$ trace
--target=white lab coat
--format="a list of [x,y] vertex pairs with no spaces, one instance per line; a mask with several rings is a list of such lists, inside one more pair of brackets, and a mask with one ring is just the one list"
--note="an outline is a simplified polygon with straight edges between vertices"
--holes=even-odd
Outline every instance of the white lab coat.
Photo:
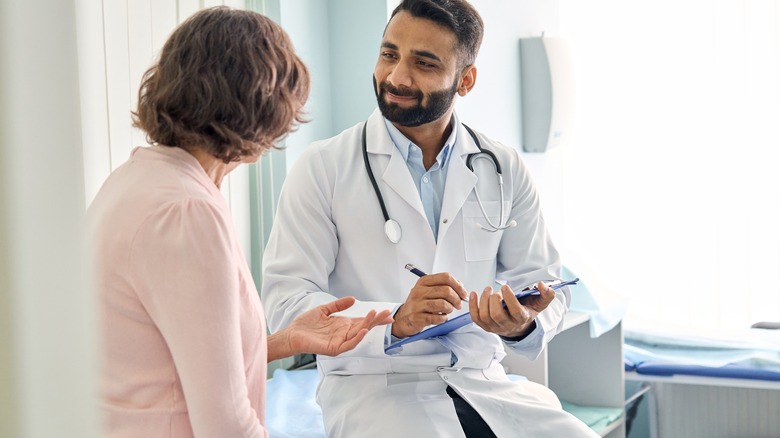
[[[354,295],[359,301],[344,314],[362,317],[369,309],[393,309],[404,302],[417,277],[403,269],[408,262],[429,273],[450,272],[470,290],[480,292],[495,279],[504,280],[516,290],[537,281],[559,278],[560,262],[541,215],[539,201],[529,173],[516,150],[479,136],[482,146],[496,155],[503,169],[505,210],[518,226],[490,234],[476,226],[486,222],[473,194],[475,186],[493,223],[499,222],[500,196],[497,177],[491,163],[481,159],[474,162],[475,173],[466,168],[466,157],[479,151],[469,133],[458,123],[457,141],[450,155],[437,242],[426,218],[422,203],[404,160],[391,139],[378,109],[367,121],[367,144],[368,156],[391,218],[399,222],[403,233],[399,244],[390,243],[384,233],[384,219],[360,153],[363,122],[326,141],[315,142],[300,156],[287,176],[263,262],[264,274],[261,294],[271,332],[284,328],[300,313],[341,296]],[[463,437],[451,400],[443,391],[448,383],[481,414],[498,436],[571,437],[588,436],[590,429],[561,410],[557,399],[546,388],[530,383],[510,383],[498,362],[506,355],[500,338],[471,324],[443,338],[408,343],[399,354],[384,354],[386,327],[373,328],[356,349],[335,357],[317,357],[322,380],[318,393],[329,437],[388,436]],[[569,301],[565,288],[537,319],[536,331],[510,348],[533,359],[559,330]]]

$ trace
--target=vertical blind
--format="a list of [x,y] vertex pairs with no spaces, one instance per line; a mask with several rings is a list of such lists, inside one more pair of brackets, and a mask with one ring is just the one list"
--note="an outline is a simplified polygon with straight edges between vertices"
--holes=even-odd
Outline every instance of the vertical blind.
[[629,299],[628,321],[717,329],[746,328],[758,320],[780,321],[780,132],[780,0],[668,0],[627,2],[618,0],[560,0],[561,30],[572,47],[577,85],[577,120],[573,143],[565,152],[565,246],[602,276],[601,280]]

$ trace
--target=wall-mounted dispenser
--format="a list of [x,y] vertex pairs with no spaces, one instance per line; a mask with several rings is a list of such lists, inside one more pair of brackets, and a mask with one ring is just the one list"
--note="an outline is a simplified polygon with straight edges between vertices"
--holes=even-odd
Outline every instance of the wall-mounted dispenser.
[[542,37],[520,38],[522,126],[523,152],[544,152],[550,148],[568,143],[571,137],[574,114],[574,81],[570,51],[565,39]]

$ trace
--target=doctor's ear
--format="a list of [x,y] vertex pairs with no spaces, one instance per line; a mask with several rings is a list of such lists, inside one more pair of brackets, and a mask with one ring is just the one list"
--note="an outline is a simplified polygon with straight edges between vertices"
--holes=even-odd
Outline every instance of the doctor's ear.
[[476,67],[472,64],[464,68],[463,72],[461,73],[460,82],[457,91],[460,96],[464,96],[469,93],[474,86],[476,81],[477,71]]

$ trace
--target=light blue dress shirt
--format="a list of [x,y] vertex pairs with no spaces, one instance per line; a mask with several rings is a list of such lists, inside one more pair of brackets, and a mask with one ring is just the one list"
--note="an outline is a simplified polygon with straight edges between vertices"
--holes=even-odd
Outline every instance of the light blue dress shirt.
[[[448,157],[454,146],[457,136],[457,129],[453,128],[449,137],[430,168],[426,170],[423,163],[422,150],[410,140],[403,135],[392,123],[384,119],[391,139],[403,157],[405,161],[420,196],[428,222],[437,241],[438,229],[447,174],[448,162]],[[453,127],[457,127],[459,122],[454,113],[451,122]]]

